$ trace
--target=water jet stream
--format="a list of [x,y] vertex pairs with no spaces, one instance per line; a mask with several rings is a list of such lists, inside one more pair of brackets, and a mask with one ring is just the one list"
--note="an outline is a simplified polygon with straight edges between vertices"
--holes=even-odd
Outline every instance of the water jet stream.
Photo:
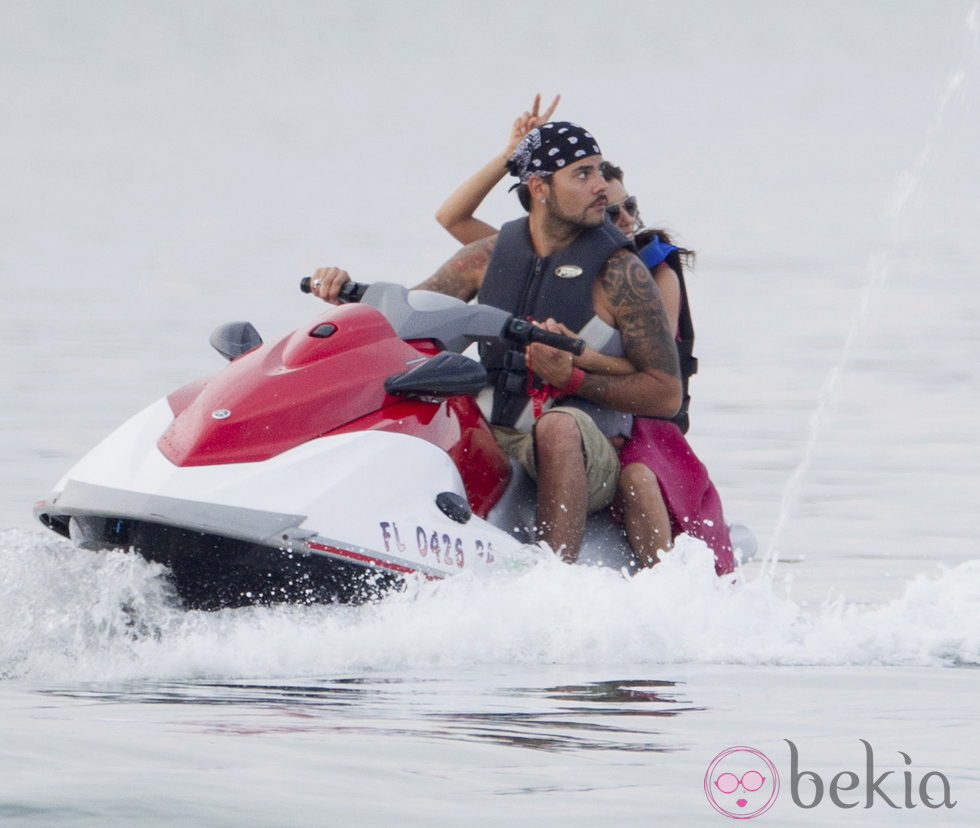
[[801,458],[789,476],[783,489],[776,523],[761,562],[760,578],[772,579],[779,557],[779,542],[799,500],[803,480],[809,470],[817,443],[837,404],[841,379],[847,369],[858,334],[864,329],[873,300],[887,280],[891,266],[891,260],[901,238],[902,218],[929,167],[935,142],[942,129],[947,111],[955,100],[980,57],[980,2],[969,10],[965,23],[972,45],[966,57],[960,60],[960,67],[949,76],[940,97],[936,112],[927,128],[922,148],[910,167],[899,174],[895,190],[883,209],[891,240],[887,248],[870,256],[867,267],[868,277],[854,313],[837,362],[831,369],[820,390],[815,407],[809,419],[807,437]]

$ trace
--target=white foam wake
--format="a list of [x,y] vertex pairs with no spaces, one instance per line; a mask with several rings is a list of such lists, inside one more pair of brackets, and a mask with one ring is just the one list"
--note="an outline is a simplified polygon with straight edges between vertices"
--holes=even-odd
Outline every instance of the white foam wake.
[[6,610],[0,622],[0,677],[41,680],[205,679],[336,674],[351,671],[422,669],[480,664],[707,664],[916,665],[980,664],[980,560],[912,579],[899,599],[868,608],[839,599],[811,609],[777,593],[768,579],[732,583],[714,577],[709,551],[699,542],[685,539],[662,565],[629,580],[613,570],[565,566],[549,559],[524,572],[483,579],[462,575],[444,582],[419,582],[379,603],[360,607],[335,606],[251,608],[210,613],[181,611],[171,603],[161,569],[129,553],[89,553],[38,533],[0,532],[0,579]]

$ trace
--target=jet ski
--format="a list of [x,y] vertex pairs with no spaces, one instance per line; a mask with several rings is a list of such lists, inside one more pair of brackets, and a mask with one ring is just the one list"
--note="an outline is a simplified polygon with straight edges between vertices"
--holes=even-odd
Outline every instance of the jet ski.
[[[214,331],[210,342],[229,362],[221,371],[180,388],[132,417],[82,458],[34,508],[36,518],[83,549],[130,549],[167,567],[177,594],[186,608],[209,609],[281,602],[359,602],[380,596],[409,577],[440,579],[464,572],[486,573],[529,566],[543,553],[533,542],[534,490],[527,478],[501,451],[474,397],[488,384],[485,367],[462,351],[480,341],[541,342],[580,354],[584,342],[547,331],[496,308],[388,283],[345,284],[343,301],[275,343],[267,344],[249,322],[232,322]],[[628,548],[618,525],[591,521],[581,560],[628,568]]]

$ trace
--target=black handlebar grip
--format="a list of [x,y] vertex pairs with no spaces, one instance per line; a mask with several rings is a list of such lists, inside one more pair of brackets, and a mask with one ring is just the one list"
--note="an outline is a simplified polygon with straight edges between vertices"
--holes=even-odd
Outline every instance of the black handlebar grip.
[[353,303],[360,302],[369,285],[352,281],[347,281],[341,287],[339,293],[339,297],[342,302],[349,303]]
[[578,355],[582,354],[585,348],[585,343],[583,339],[569,337],[559,333],[554,333],[541,328],[535,328],[531,338],[534,341],[565,351]]
[[[339,293],[339,297],[341,301],[346,303],[359,302],[368,286],[364,284],[348,281],[342,285]],[[311,293],[311,277],[307,276],[302,278],[300,282],[300,290],[304,293]]]

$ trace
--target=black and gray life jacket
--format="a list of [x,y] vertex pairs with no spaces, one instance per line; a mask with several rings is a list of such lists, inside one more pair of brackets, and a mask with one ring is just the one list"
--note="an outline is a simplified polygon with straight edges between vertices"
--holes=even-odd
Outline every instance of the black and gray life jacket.
[[[503,309],[520,317],[541,320],[552,318],[578,333],[594,317],[593,286],[607,259],[620,248],[631,248],[631,243],[608,221],[601,226],[585,230],[567,247],[546,257],[537,256],[531,245],[527,217],[503,224],[478,296],[478,302]],[[481,346],[480,357],[487,369],[494,392],[490,420],[495,425],[514,426],[528,403],[528,372],[523,347],[506,343],[488,343]]]

